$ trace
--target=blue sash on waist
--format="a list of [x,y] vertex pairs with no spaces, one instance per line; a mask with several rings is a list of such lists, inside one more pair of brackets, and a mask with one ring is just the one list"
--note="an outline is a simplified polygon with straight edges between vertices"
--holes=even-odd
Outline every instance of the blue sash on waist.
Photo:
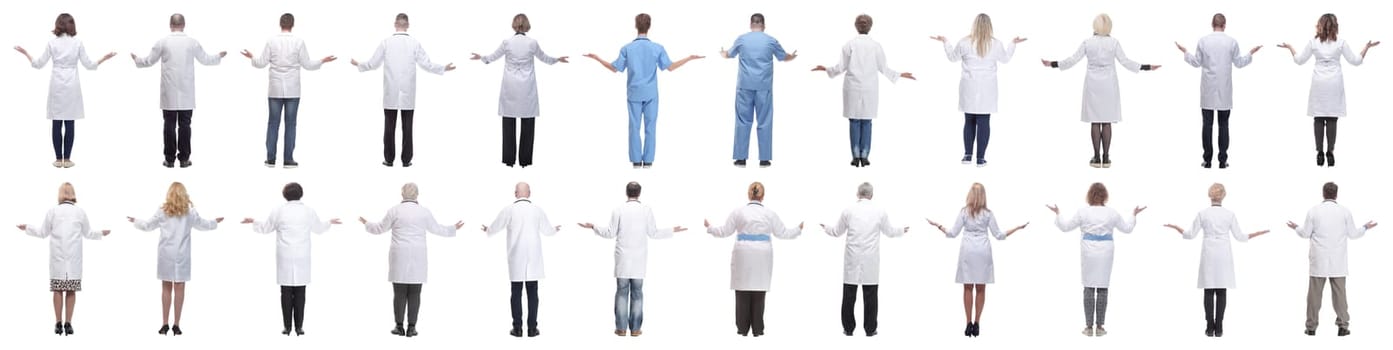
[[742,233],[737,235],[737,240],[742,241],[769,241],[771,237],[767,234],[756,234]]
[[1088,241],[1113,241],[1113,232],[1108,232],[1108,233],[1096,235],[1087,233],[1083,234],[1082,239]]

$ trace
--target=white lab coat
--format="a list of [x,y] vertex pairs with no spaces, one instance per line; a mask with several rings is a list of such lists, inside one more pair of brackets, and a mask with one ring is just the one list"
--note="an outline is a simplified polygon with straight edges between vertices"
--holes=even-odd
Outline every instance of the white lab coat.
[[1004,240],[1006,236],[1005,232],[1001,231],[992,211],[985,209],[974,217],[970,215],[968,209],[964,208],[959,214],[952,228],[947,234],[947,238],[954,238],[963,233],[960,248],[958,269],[954,282],[961,284],[989,284],[994,283],[994,262],[989,237]]
[[30,236],[50,239],[50,278],[54,280],[81,280],[83,269],[83,238],[97,240],[102,238],[102,233],[97,230],[93,230],[84,211],[71,203],[64,203],[49,210],[45,217],[44,223],[40,226],[28,225],[25,231]]
[[426,52],[418,41],[404,32],[398,32],[382,41],[371,58],[366,62],[359,62],[357,67],[360,72],[364,72],[376,69],[385,65],[383,84],[383,108],[390,110],[414,110],[416,97],[416,72],[418,65],[422,70],[442,76],[445,72],[445,66],[432,62]]
[[770,236],[782,239],[793,239],[801,235],[801,229],[797,227],[787,227],[775,212],[764,207],[762,203],[756,201],[731,212],[724,224],[710,226],[706,232],[718,238],[728,237],[737,233],[764,236],[766,240],[754,241],[737,240],[733,248],[731,262],[731,289],[738,291],[766,291],[770,289],[773,267],[772,242],[766,238]]
[[556,227],[551,224],[540,207],[536,206],[528,198],[522,198],[501,210],[494,222],[488,227],[487,234],[491,236],[505,230],[507,231],[508,268],[510,281],[515,282],[536,281],[544,278],[544,270],[541,239],[541,235],[552,236],[557,232]]
[[615,252],[615,277],[619,279],[645,279],[646,272],[649,238],[658,239],[670,238],[674,233],[671,228],[658,228],[651,208],[634,199],[613,210],[608,226],[594,226],[593,231],[599,236],[608,239],[616,239]]
[[1203,240],[1199,270],[1198,287],[1202,289],[1236,288],[1234,262],[1230,240],[1230,236],[1235,240],[1242,242],[1248,241],[1249,236],[1241,231],[1235,214],[1227,209],[1217,205],[1199,212],[1194,220],[1191,228],[1183,233],[1184,239],[1192,239],[1203,233]]
[[256,56],[251,61],[252,66],[259,69],[270,66],[268,81],[268,98],[301,98],[301,68],[308,70],[317,70],[322,66],[323,62],[310,56],[303,40],[288,33],[284,32],[269,38],[260,56]]
[[1193,52],[1186,52],[1185,61],[1194,67],[1202,68],[1200,95],[1201,108],[1208,110],[1231,110],[1233,103],[1233,89],[1232,74],[1234,68],[1243,68],[1252,62],[1252,56],[1246,51],[1241,49],[1237,41],[1223,32],[1215,32],[1200,39]]
[[825,225],[824,231],[833,237],[847,236],[845,245],[844,262],[844,283],[855,285],[878,285],[880,268],[880,236],[899,237],[905,233],[904,229],[892,226],[885,210],[875,205],[869,199],[861,199],[855,204],[845,209],[835,225]]
[[539,102],[534,59],[549,65],[555,64],[559,59],[544,54],[537,41],[523,34],[517,34],[501,43],[494,53],[482,57],[482,62],[488,64],[502,58],[506,58],[499,97],[498,114],[503,117],[524,118],[531,118],[539,116]]
[[295,200],[287,203],[271,212],[265,220],[254,222],[252,227],[254,232],[263,234],[276,233],[277,241],[276,249],[277,283],[283,286],[305,286],[310,283],[311,269],[311,233],[320,234],[327,232],[331,226],[330,222],[320,220],[316,212],[299,201]]
[[368,233],[376,235],[391,231],[391,244],[389,250],[389,281],[393,283],[410,284],[426,284],[428,274],[427,233],[445,237],[454,237],[458,231],[454,225],[438,223],[429,210],[414,201],[404,201],[387,212],[380,222],[366,222],[365,227]]
[[207,53],[198,41],[181,32],[174,32],[160,40],[153,46],[149,55],[135,60],[136,68],[147,68],[157,63],[161,63],[160,106],[161,110],[195,110],[195,61],[204,65],[218,65],[222,59],[220,55]]
[[174,217],[167,216],[162,209],[158,209],[151,218],[144,220],[137,219],[134,223],[136,229],[148,232],[158,228],[161,233],[159,241],[157,258],[157,278],[162,281],[171,282],[187,282],[191,280],[191,230],[209,231],[217,228],[218,224],[215,220],[202,218],[195,209],[190,208],[184,216]]
[[1349,274],[1347,250],[1348,240],[1362,237],[1366,232],[1365,226],[1356,223],[1348,209],[1333,201],[1326,201],[1309,210],[1303,224],[1296,228],[1296,232],[1301,238],[1310,240],[1309,258],[1310,262],[1310,276],[1330,278],[1345,277]]
[[[1115,210],[1107,207],[1099,206],[1089,206],[1080,210],[1070,217],[1056,216],[1056,226],[1062,231],[1067,232],[1078,228],[1081,232],[1081,238],[1087,235],[1103,235],[1112,236],[1114,232],[1131,233],[1136,224],[1135,216],[1124,217]],[[1081,239],[1081,250],[1082,282],[1084,287],[1093,288],[1109,288],[1114,256],[1114,243],[1110,240],[1098,241],[1085,239]]]
[[1294,60],[1296,64],[1303,65],[1314,56],[1315,60],[1308,102],[1308,116],[1317,117],[1346,117],[1346,102],[1342,66],[1340,62],[1341,56],[1352,65],[1357,66],[1363,63],[1363,57],[1357,53],[1342,39],[1325,42],[1312,38],[1305,47],[1296,53]]
[[858,35],[843,46],[838,64],[827,69],[828,78],[834,78],[841,74],[845,73],[843,92],[843,116],[850,119],[872,119],[877,116],[878,108],[879,82],[877,74],[883,75],[893,83],[899,79],[899,73],[887,67],[885,53],[880,44],[867,35]]
[[1067,70],[1086,57],[1088,61],[1082,103],[1082,121],[1093,123],[1113,123],[1121,121],[1120,88],[1115,63],[1132,72],[1139,72],[1142,65],[1127,58],[1119,42],[1112,37],[1095,35],[1084,41],[1072,56],[1057,63],[1060,70]]
[[31,62],[34,69],[42,69],[51,59],[53,63],[47,105],[47,119],[54,120],[76,120],[85,118],[83,98],[77,68],[79,63],[89,70],[96,70],[99,66],[89,58],[81,41],[70,36],[63,35],[49,41],[47,47]]
[[997,71],[998,63],[1008,63],[1014,54],[1015,46],[1014,42],[1003,45],[1002,42],[993,38],[985,56],[978,54],[976,45],[970,37],[961,40],[955,45],[951,45],[945,41],[944,48],[948,59],[952,62],[962,62],[962,75],[959,86],[960,93],[959,108],[961,112],[973,114],[996,114],[998,97]]

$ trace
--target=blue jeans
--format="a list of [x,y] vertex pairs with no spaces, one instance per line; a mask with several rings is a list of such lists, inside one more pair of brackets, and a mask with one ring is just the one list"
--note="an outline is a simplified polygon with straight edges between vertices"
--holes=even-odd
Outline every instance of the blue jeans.
[[269,116],[267,125],[266,144],[267,151],[266,160],[273,163],[276,159],[277,133],[280,128],[283,110],[285,125],[284,136],[285,140],[284,153],[284,161],[288,163],[295,161],[293,155],[295,144],[297,114],[300,98],[269,98]]
[[965,159],[973,154],[974,139],[976,146],[976,158],[980,164],[985,158],[985,151],[987,147],[990,135],[990,115],[986,114],[976,114],[966,113],[963,131],[964,153]]
[[616,330],[631,330],[636,331],[641,330],[643,318],[643,279],[625,279],[621,278],[617,280],[617,289],[615,297],[615,314]]
[[853,158],[868,158],[869,152],[871,147],[872,133],[872,119],[849,119],[850,125],[850,139]]
[[52,142],[55,153],[56,160],[64,160],[71,159],[71,154],[73,146],[75,134],[75,120],[52,120]]
[[757,120],[758,122],[756,128],[759,147],[759,161],[769,161],[772,157],[772,90],[756,90],[738,89],[736,99],[736,118],[733,155],[734,160],[746,160],[749,155],[750,127]]
[[[656,124],[658,109],[658,98],[645,101],[628,101],[629,121],[629,158],[631,163],[652,163],[654,159]],[[641,139],[640,135],[640,126],[643,131]]]

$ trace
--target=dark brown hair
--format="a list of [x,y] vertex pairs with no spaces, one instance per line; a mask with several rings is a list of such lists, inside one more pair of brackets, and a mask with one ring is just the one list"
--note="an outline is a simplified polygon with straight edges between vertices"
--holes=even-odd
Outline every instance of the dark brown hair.
[[1337,18],[1334,14],[1328,13],[1321,16],[1318,22],[1316,37],[1322,42],[1333,41],[1337,40],[1338,31],[1339,31]]
[[1213,16],[1211,24],[1213,28],[1226,28],[1226,16],[1221,13],[1217,13]]
[[760,13],[756,13],[751,16],[750,20],[751,24],[763,26],[765,23],[765,16]]
[[1338,193],[1338,185],[1332,182],[1328,182],[1323,185],[1322,192],[1324,200],[1336,200]]
[[303,189],[301,185],[295,182],[291,182],[284,186],[282,193],[284,198],[288,201],[293,201],[300,200],[303,196]]
[[1088,190],[1086,197],[1087,203],[1091,206],[1101,206],[1106,204],[1109,196],[1107,188],[1101,183],[1093,183]]
[[651,28],[652,20],[651,16],[645,13],[639,13],[635,18],[635,25],[638,33],[643,34],[647,34],[650,28]]
[[629,182],[626,186],[625,192],[628,198],[637,198],[640,196],[642,187],[638,182]]
[[62,13],[57,18],[55,22],[55,27],[52,32],[56,36],[61,36],[66,35],[72,37],[76,36],[77,32],[74,17],[67,13]]
[[293,15],[289,13],[284,13],[280,18],[279,23],[281,30],[288,30],[293,28],[295,23],[295,19]]
[[872,18],[868,15],[863,14],[856,17],[855,24],[856,29],[858,33],[863,35],[868,34],[871,28],[873,23]]

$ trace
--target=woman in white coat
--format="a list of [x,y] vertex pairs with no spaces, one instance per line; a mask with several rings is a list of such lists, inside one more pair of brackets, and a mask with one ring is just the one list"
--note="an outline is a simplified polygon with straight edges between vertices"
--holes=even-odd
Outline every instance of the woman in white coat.
[[[438,224],[430,211],[417,203],[419,189],[415,183],[407,183],[401,189],[402,202],[389,210],[380,222],[371,222],[359,216],[360,223],[364,224],[368,233],[376,235],[391,231],[391,246],[389,252],[389,281],[393,284],[394,298],[394,311],[396,326],[390,333],[400,336],[413,337],[418,335],[415,327],[419,311],[422,286],[426,282],[428,269],[427,244],[427,233],[445,237],[454,237],[458,229],[463,226],[463,221],[458,221],[453,225]],[[404,317],[408,323],[403,327]]]
[[70,159],[75,133],[75,121],[85,117],[83,100],[77,67],[79,63],[89,70],[96,70],[100,64],[115,56],[115,52],[108,53],[95,62],[90,60],[81,41],[74,39],[77,33],[74,18],[70,14],[62,13],[57,17],[53,34],[57,37],[50,41],[44,51],[35,59],[23,48],[16,45],[15,50],[24,55],[35,69],[41,69],[52,59],[53,64],[47,104],[47,119],[52,120],[52,141],[56,158],[53,167],[69,168],[75,165]]
[[[162,308],[163,325],[158,334],[165,335],[172,331],[175,336],[182,335],[180,324],[185,296],[185,285],[191,278],[191,231],[196,230],[207,231],[215,229],[224,218],[205,219],[195,210],[184,185],[178,182],[173,182],[168,189],[165,202],[150,219],[142,220],[127,216],[128,221],[133,222],[136,229],[149,232],[159,228],[161,233],[158,247],[157,276],[162,282]],[[169,322],[170,307],[173,307],[174,323]]]
[[816,71],[825,71],[830,79],[845,73],[843,92],[843,116],[849,120],[851,152],[853,156],[852,166],[861,167],[870,165],[868,158],[872,135],[872,120],[877,117],[878,109],[879,81],[876,74],[884,75],[892,83],[901,78],[916,80],[910,72],[899,73],[888,67],[882,46],[868,35],[873,23],[871,16],[862,14],[857,17],[854,23],[858,35],[844,45],[840,54],[840,60],[837,65],[830,67],[819,65],[811,70]]
[[56,322],[54,332],[59,335],[73,335],[73,330],[71,323],[76,300],[76,293],[82,290],[83,256],[83,239],[97,240],[109,234],[109,230],[92,230],[86,212],[76,206],[77,200],[73,186],[69,183],[63,183],[60,187],[58,197],[59,204],[48,211],[42,226],[18,225],[18,229],[33,237],[50,239],[50,289],[53,294],[53,307]]
[[[506,59],[499,98],[498,114],[502,117],[502,163],[510,167],[516,164],[525,168],[532,164],[536,117],[540,114],[537,82],[535,72],[535,60],[550,65],[557,63],[568,63],[568,56],[556,57],[548,56],[540,47],[537,41],[525,35],[530,29],[530,22],[526,14],[516,14],[512,22],[513,36],[503,41],[493,53],[486,56],[474,53],[471,58],[489,64],[502,58]],[[516,130],[520,119],[522,127],[520,140]]]
[[986,285],[994,283],[994,266],[989,237],[1003,240],[1026,227],[1027,223],[1002,232],[992,211],[988,209],[984,185],[975,182],[971,187],[966,198],[966,204],[959,213],[951,230],[938,223],[926,219],[929,224],[939,229],[949,238],[955,238],[962,234],[956,282],[963,285],[963,304],[967,325],[963,335],[973,337],[980,335],[980,317],[985,301]]
[[959,110],[965,114],[963,131],[964,153],[961,164],[972,164],[975,144],[976,165],[983,168],[986,164],[985,155],[990,135],[990,115],[997,112],[998,85],[996,73],[998,65],[1009,62],[1014,53],[1015,45],[1024,42],[1025,38],[1017,37],[1005,44],[993,37],[993,27],[990,17],[984,13],[977,15],[973,23],[971,34],[952,45],[942,36],[935,36],[931,38],[943,42],[946,55],[950,62],[961,62],[962,73],[959,87],[960,91]]
[[314,210],[306,206],[300,201],[303,196],[303,188],[300,184],[292,182],[283,187],[282,194],[287,203],[271,212],[266,219],[258,222],[251,218],[244,218],[242,224],[251,224],[254,232],[264,234],[276,233],[277,241],[276,251],[277,281],[280,286],[280,299],[284,329],[282,334],[289,336],[293,327],[296,336],[304,335],[303,327],[306,291],[307,285],[310,281],[311,233],[320,234],[327,232],[332,225],[341,224],[337,218],[322,222]]
[[1314,135],[1317,152],[1317,166],[1333,166],[1335,162],[1333,151],[1336,139],[1338,118],[1346,116],[1346,102],[1343,75],[1340,61],[1341,57],[1354,66],[1360,65],[1370,48],[1379,45],[1379,41],[1369,41],[1357,56],[1346,41],[1338,38],[1338,21],[1334,14],[1327,13],[1321,16],[1316,25],[1316,34],[1300,52],[1293,46],[1285,42],[1277,46],[1289,50],[1296,64],[1303,65],[1314,56],[1316,61],[1309,93],[1307,114],[1314,118]]
[[1078,211],[1072,216],[1061,216],[1057,206],[1047,204],[1047,208],[1056,214],[1056,226],[1062,231],[1067,232],[1077,229],[1081,231],[1081,251],[1083,294],[1086,328],[1081,332],[1086,336],[1103,336],[1107,334],[1104,325],[1108,301],[1110,281],[1114,256],[1113,232],[1131,233],[1136,223],[1136,216],[1147,208],[1139,206],[1132,211],[1133,215],[1125,218],[1115,210],[1105,206],[1108,200],[1108,191],[1102,183],[1092,183],[1086,197],[1089,206]]
[[758,337],[764,335],[764,324],[765,296],[770,287],[773,268],[773,257],[771,237],[783,239],[794,239],[800,235],[804,225],[801,221],[797,228],[788,228],[776,213],[764,206],[765,187],[761,182],[754,182],[749,187],[747,192],[750,202],[745,206],[731,212],[724,224],[712,226],[708,219],[703,221],[708,233],[718,238],[722,238],[737,235],[737,240],[732,251],[731,268],[731,287],[736,293],[736,321],[738,333],[746,337],[753,329],[754,336]]
[[1116,69],[1116,63],[1133,72],[1155,70],[1161,65],[1140,64],[1127,58],[1119,41],[1110,36],[1113,24],[1108,14],[1099,14],[1093,22],[1094,35],[1083,42],[1072,56],[1061,61],[1041,60],[1045,66],[1067,70],[1085,58],[1088,60],[1088,70],[1084,84],[1082,115],[1082,121],[1090,123],[1090,134],[1094,151],[1090,164],[1093,168],[1108,168],[1112,166],[1109,154],[1112,137],[1112,124],[1121,121],[1120,89]]
[[1196,216],[1190,229],[1186,230],[1180,226],[1169,224],[1164,225],[1179,232],[1185,239],[1193,239],[1203,233],[1203,241],[1199,271],[1198,287],[1204,290],[1204,305],[1207,324],[1205,334],[1210,337],[1222,337],[1223,331],[1222,323],[1226,306],[1226,290],[1236,286],[1232,249],[1229,236],[1240,242],[1245,242],[1252,238],[1266,234],[1268,229],[1245,235],[1240,229],[1235,214],[1221,205],[1226,196],[1226,189],[1222,184],[1216,183],[1209,188],[1208,193],[1212,206],[1199,212]]

